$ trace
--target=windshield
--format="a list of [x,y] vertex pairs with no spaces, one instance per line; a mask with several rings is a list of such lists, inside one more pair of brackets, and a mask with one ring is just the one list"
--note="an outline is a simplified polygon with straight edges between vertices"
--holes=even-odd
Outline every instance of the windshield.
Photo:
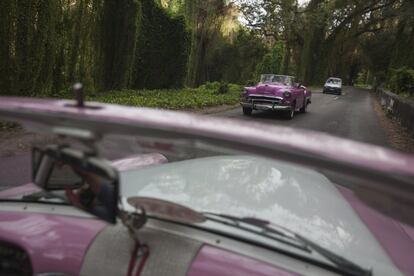
[[[166,200],[203,213],[207,212],[267,220],[283,226],[366,267],[393,267],[401,261],[414,275],[414,264],[400,256],[414,256],[414,242],[409,244],[407,236],[414,237],[414,231],[407,223],[414,225],[414,0],[408,0],[196,0],[0,0],[0,201],[13,200],[25,206],[32,202],[41,208],[49,204],[66,203],[65,194],[59,199],[41,191],[32,183],[31,149],[52,144],[73,146],[88,155],[97,154],[121,172],[120,190],[125,209],[134,210],[127,202],[129,197],[146,196]],[[53,176],[55,183],[65,186],[69,176]]]
[[289,76],[282,75],[264,74],[262,76],[261,74],[260,82],[263,83],[276,83],[286,85],[293,85],[293,78]]
[[343,82],[339,79],[328,79],[327,83],[330,84],[340,84]]

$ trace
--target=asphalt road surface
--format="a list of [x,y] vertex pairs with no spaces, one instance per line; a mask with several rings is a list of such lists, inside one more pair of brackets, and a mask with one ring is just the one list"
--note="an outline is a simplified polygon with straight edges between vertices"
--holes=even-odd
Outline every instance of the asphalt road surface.
[[343,87],[343,95],[324,94],[319,91],[313,91],[312,102],[308,107],[307,114],[296,113],[294,118],[291,120],[284,119],[282,115],[272,112],[256,111],[250,116],[246,116],[242,114],[241,107],[231,110],[215,114],[215,116],[221,116],[246,120],[253,120],[268,124],[288,126],[296,128],[301,128],[314,130],[328,133],[337,136],[359,141],[389,147],[386,135],[380,124],[373,107],[373,99],[369,91],[352,87]]
[[[296,114],[293,120],[287,120],[275,113],[254,111],[252,116],[243,116],[241,108],[237,108],[229,111],[218,113],[212,116],[221,116],[246,120],[250,120],[259,121],[268,124],[274,124],[315,130],[325,132],[334,135],[351,139],[384,146],[388,146],[386,136],[379,123],[372,105],[373,98],[368,91],[349,87],[344,87],[342,96],[338,96],[329,94],[323,94],[318,91],[314,91],[312,98],[312,103],[305,114]],[[28,153],[19,155],[0,158],[0,189],[13,186],[19,185],[30,181],[30,158]]]

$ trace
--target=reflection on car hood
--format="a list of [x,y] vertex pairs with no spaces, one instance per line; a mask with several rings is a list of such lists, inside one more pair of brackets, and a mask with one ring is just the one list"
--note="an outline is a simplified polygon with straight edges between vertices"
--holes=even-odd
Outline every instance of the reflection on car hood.
[[366,267],[375,267],[374,273],[380,267],[387,268],[393,268],[391,261],[378,242],[334,185],[325,177],[317,172],[261,158],[244,156],[222,156],[176,162],[134,171],[122,172],[121,177],[121,194],[126,197],[137,195],[158,198],[175,202],[189,207],[199,211],[205,211],[242,216],[252,216],[267,220],[287,228],[306,237],[335,252]]

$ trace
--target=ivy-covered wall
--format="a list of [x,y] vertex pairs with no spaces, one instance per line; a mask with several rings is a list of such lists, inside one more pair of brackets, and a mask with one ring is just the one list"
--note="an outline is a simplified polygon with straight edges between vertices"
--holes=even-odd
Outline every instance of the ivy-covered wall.
[[136,52],[135,65],[132,80],[131,88],[145,88],[149,89],[166,88],[176,88],[182,86],[186,75],[190,41],[190,35],[186,28],[185,20],[183,16],[172,16],[152,0],[141,0],[142,10],[142,18],[138,33]]
[[153,0],[9,0],[0,2],[0,94],[7,95],[33,96],[38,94],[58,95],[62,89],[67,91],[71,84],[77,81],[83,82],[87,90],[96,92],[114,89],[133,88],[173,88],[182,86],[186,75],[189,52],[190,37],[183,17],[174,15],[165,10]]
[[102,90],[117,89],[127,88],[130,84],[133,71],[133,67],[136,51],[136,43],[142,14],[140,2],[136,0],[105,0],[103,7],[103,11],[102,18],[99,23],[100,25],[100,51],[98,56],[97,63],[99,86]]

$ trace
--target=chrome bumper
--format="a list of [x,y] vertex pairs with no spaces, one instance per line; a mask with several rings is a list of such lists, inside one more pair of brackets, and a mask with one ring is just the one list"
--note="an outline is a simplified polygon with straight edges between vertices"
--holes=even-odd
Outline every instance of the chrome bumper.
[[291,110],[292,107],[291,106],[279,105],[276,103],[275,104],[269,103],[258,103],[240,102],[241,106],[244,107],[251,108],[255,110],[270,110],[274,111],[283,110]]

